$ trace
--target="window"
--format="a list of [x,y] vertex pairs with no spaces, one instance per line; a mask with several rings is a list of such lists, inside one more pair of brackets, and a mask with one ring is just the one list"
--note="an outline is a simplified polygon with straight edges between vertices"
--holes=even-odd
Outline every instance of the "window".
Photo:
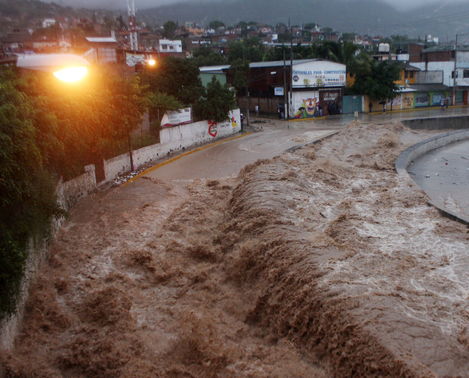
[[469,78],[469,69],[465,69],[463,72],[463,78]]

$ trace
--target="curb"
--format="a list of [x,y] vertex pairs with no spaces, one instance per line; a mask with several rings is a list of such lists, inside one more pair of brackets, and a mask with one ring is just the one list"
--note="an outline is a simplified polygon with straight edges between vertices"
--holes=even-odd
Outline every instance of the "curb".
[[136,181],[138,179],[144,176],[149,173],[154,171],[162,167],[180,159],[186,156],[188,156],[197,152],[202,151],[207,149],[224,143],[242,138],[253,134],[253,132],[245,132],[245,133],[238,135],[221,139],[215,142],[198,147],[191,150],[177,155],[154,165],[144,170],[121,185],[121,186],[125,186]]
[[[395,110],[383,112],[371,112],[364,113],[372,116],[379,115],[391,114],[400,113],[408,113],[421,111],[425,111],[438,110],[442,108],[439,106],[434,106],[432,107],[427,107],[417,108],[405,109]],[[465,108],[469,107],[469,105],[452,105],[454,106],[449,106],[448,109],[452,109]]]
[[309,146],[314,145],[331,137],[339,133],[340,131],[341,130],[337,130],[330,133],[311,142],[304,144],[291,147],[285,151],[291,153],[296,151],[302,148]]
[[294,122],[309,121],[324,120],[328,119],[328,116],[322,116],[320,117],[314,117],[302,118],[298,118],[288,119],[287,122]]

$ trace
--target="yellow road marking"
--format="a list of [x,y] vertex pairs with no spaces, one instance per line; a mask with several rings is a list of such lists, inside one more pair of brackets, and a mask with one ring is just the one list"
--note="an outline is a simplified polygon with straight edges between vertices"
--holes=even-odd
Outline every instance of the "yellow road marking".
[[141,172],[137,175],[130,179],[121,186],[124,186],[133,182],[149,173],[154,171],[160,168],[176,161],[184,157],[200,151],[206,150],[207,149],[224,143],[242,138],[249,135],[254,134],[251,132],[246,132],[246,133],[232,137],[226,138],[197,148],[183,153],[157,164]]
[[293,119],[289,119],[288,122],[292,122],[309,121],[324,120],[328,118],[327,116],[322,116],[320,117],[311,117],[305,118]]
[[[365,113],[363,114],[376,115],[381,115],[389,113],[400,113],[411,112],[424,111],[437,110],[442,108],[439,106],[434,106],[432,107],[413,108],[407,109],[402,109],[383,112],[379,112]],[[467,105],[456,105],[454,106],[450,106],[447,108],[451,109],[454,109],[467,107]]]

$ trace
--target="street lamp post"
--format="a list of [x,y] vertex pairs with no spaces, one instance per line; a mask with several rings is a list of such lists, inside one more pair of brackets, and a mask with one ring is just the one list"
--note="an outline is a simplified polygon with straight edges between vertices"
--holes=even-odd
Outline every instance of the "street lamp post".
[[[127,133],[128,150],[129,156],[131,172],[135,170],[134,160],[133,157],[133,153],[132,138],[130,130],[128,130]],[[143,68],[153,69],[157,67],[157,60],[152,57],[148,58],[150,59],[145,60],[143,64]],[[124,72],[124,80],[125,78],[125,69]]]
[[453,80],[453,96],[452,104],[453,106],[456,105],[456,94],[457,76],[457,54],[458,38],[458,34],[456,34],[455,46],[454,51],[454,61]]
[[460,36],[465,36],[469,35],[469,33],[467,32],[462,32],[464,33],[460,33],[456,34],[454,50],[454,61],[453,82],[453,105],[456,105],[456,95],[457,83],[458,73],[457,68],[458,68],[457,64],[458,52],[458,40]]

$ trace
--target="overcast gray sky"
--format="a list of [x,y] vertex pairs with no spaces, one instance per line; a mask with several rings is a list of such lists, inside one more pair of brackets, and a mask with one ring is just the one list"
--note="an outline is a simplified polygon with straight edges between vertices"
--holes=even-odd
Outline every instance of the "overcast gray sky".
[[[109,8],[114,9],[121,8],[125,8],[128,0],[53,0],[58,4],[73,6],[82,6],[92,8]],[[449,3],[462,2],[466,0],[381,0],[401,9],[414,7],[426,4],[434,3],[436,6],[441,7]],[[135,0],[137,8],[140,9],[151,7],[156,7],[163,4],[200,1],[211,1],[209,0]],[[232,0],[211,0],[214,1],[234,1]],[[50,3],[52,0],[42,0]]]

